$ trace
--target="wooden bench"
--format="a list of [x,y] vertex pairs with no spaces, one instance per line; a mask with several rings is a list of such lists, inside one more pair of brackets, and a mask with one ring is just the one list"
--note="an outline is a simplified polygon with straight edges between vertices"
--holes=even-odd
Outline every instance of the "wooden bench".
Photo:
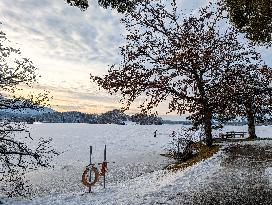
[[222,138],[220,139],[235,138],[235,136],[240,136],[240,138],[244,138],[247,133],[248,132],[236,132],[232,131],[230,132],[226,132],[226,134],[221,133],[220,137]]

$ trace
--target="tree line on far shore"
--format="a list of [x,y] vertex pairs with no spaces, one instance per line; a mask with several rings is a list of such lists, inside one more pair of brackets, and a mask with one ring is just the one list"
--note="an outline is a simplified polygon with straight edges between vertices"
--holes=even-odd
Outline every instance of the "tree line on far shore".
[[18,112],[14,113],[10,112],[0,112],[0,120],[7,120],[13,122],[26,122],[30,124],[35,122],[50,123],[78,123],[101,124],[113,124],[124,125],[128,123],[133,122],[136,124],[145,125],[159,125],[163,124],[163,119],[153,114],[149,115],[138,113],[131,115],[125,114],[124,111],[117,109],[103,113],[99,114],[94,114],[84,113],[76,111],[64,112],[58,112],[50,110],[50,112],[43,112],[41,107],[41,113],[29,114],[31,113]]

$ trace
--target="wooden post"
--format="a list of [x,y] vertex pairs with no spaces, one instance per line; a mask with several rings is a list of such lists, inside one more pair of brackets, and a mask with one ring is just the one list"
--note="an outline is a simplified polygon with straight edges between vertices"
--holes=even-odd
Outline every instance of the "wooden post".
[[[105,189],[106,178],[106,174],[104,174],[103,179],[103,185],[105,186],[103,186]],[[106,162],[106,146],[105,144],[104,151],[104,162]]]
[[177,157],[179,157],[180,149],[180,140],[178,138],[178,146],[177,153]]
[[[91,165],[92,163],[92,146],[90,146],[90,166],[93,166]],[[92,179],[91,172],[92,172],[90,169],[89,178],[90,183]],[[91,191],[91,187],[89,187],[89,194]]]

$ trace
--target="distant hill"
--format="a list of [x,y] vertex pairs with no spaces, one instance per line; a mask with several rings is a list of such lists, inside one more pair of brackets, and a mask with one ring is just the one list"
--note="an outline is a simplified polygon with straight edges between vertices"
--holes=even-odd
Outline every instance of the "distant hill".
[[74,111],[68,112],[57,112],[49,108],[44,108],[40,110],[34,110],[28,109],[12,111],[14,110],[4,110],[0,111],[0,121],[5,119],[17,122],[26,122],[31,123],[35,122],[52,123],[79,123],[102,124],[117,124],[124,125],[129,122],[132,122],[136,124],[147,125],[156,124],[160,125],[163,124],[163,119],[154,115],[150,115],[136,114],[131,116],[127,115],[122,111],[117,109],[100,114],[91,114],[78,112]]

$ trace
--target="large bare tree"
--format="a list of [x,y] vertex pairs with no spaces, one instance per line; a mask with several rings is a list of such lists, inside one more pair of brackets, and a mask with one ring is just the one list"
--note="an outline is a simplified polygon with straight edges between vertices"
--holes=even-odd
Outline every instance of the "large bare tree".
[[141,107],[144,110],[152,109],[165,100],[169,103],[169,112],[175,111],[181,115],[185,111],[192,113],[191,118],[196,126],[203,125],[205,130],[206,142],[208,146],[212,146],[212,118],[218,107],[224,106],[224,102],[217,94],[224,92],[222,82],[225,78],[225,74],[231,70],[238,70],[243,69],[245,65],[249,65],[255,58],[255,54],[252,47],[240,43],[239,34],[235,28],[222,26],[225,18],[224,9],[215,10],[221,7],[220,3],[212,4],[205,8],[200,9],[198,13],[193,14],[189,16],[183,13],[178,9],[174,0],[171,0],[165,5],[160,1],[146,1],[139,6],[137,10],[127,14],[123,21],[127,30],[126,41],[125,45],[121,48],[122,62],[118,65],[113,65],[109,70],[107,75],[100,77],[91,75],[91,79],[101,87],[112,93],[120,92],[123,96],[123,102],[127,102],[127,108],[138,96],[146,95],[146,100]]

